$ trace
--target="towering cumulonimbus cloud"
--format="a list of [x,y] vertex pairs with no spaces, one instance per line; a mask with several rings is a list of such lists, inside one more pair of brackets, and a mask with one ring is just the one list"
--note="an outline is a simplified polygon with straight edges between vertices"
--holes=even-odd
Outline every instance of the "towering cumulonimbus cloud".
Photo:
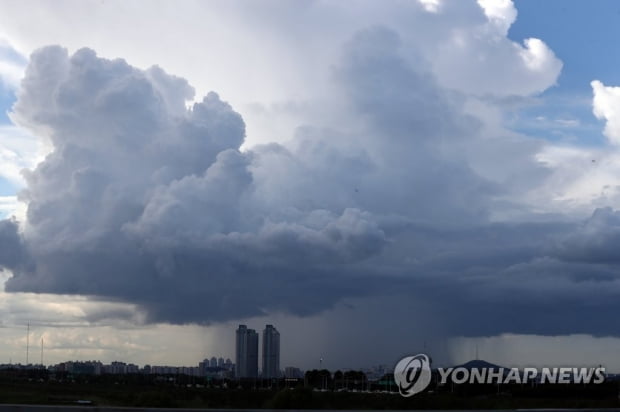
[[[386,297],[403,310],[391,314],[406,323],[414,306],[427,308],[435,323],[455,334],[614,332],[606,321],[586,322],[594,309],[618,307],[618,268],[612,259],[593,261],[587,257],[610,253],[599,241],[616,237],[601,221],[616,224],[615,214],[599,209],[585,226],[564,217],[541,215],[527,198],[554,172],[535,158],[543,144],[516,134],[490,135],[483,122],[465,109],[467,99],[445,79],[432,74],[438,63],[417,56],[398,32],[381,26],[358,31],[343,47],[340,59],[332,68],[331,106],[323,109],[334,113],[330,126],[304,124],[287,143],[261,145],[241,150],[245,135],[243,118],[213,92],[188,107],[195,93],[185,80],[166,73],[160,68],[138,69],[121,60],[105,60],[86,48],[71,54],[56,45],[38,50],[31,57],[11,118],[51,143],[53,150],[34,170],[26,172],[27,187],[19,196],[29,205],[25,222],[0,221],[0,266],[11,271],[6,290],[88,295],[134,303],[143,310],[147,322],[207,323],[277,312],[305,315],[319,313],[347,297]],[[552,67],[539,81],[538,90],[557,74],[559,64],[546,48],[539,50]],[[504,14],[504,9],[493,11],[496,20]],[[494,30],[504,30],[499,19]]]
[[[239,152],[245,133],[242,118],[213,92],[187,110],[185,104],[194,94],[187,81],[169,75],[156,66],[143,72],[120,60],[99,59],[92,50],[83,49],[70,56],[60,47],[48,47],[33,53],[12,116],[15,121],[50,140],[54,149],[34,171],[26,173],[27,187],[19,196],[28,203],[27,219],[19,235],[14,221],[3,221],[2,243],[20,250],[18,254],[5,247],[1,265],[15,274],[7,283],[7,290],[86,294],[123,299],[143,304],[152,320],[185,321],[208,321],[255,314],[274,307],[310,312],[322,309],[339,296],[326,295],[317,307],[313,296],[303,297],[323,271],[316,266],[337,265],[363,260],[381,251],[387,240],[372,214],[354,207],[333,209],[319,197],[312,206],[280,194],[267,169],[278,161],[290,161],[304,173],[294,154],[287,154],[285,148],[271,147],[254,152]],[[21,255],[32,257],[33,265],[21,266]],[[275,284],[282,287],[281,297],[271,296]],[[300,182],[283,181],[293,191]]]

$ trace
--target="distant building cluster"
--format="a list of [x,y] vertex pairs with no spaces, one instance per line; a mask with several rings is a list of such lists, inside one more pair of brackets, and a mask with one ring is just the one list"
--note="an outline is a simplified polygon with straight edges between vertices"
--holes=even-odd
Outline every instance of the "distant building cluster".
[[6,364],[0,365],[0,370],[5,369],[32,370],[39,369],[46,369],[52,372],[66,372],[72,374],[95,375],[112,374],[116,375],[135,374],[182,375],[201,377],[207,377],[224,379],[234,377],[234,365],[230,359],[216,358],[214,357],[201,362],[196,366],[168,366],[146,365],[141,368],[137,365],[118,361],[111,362],[110,364],[104,364],[100,361],[68,361],[46,367],[42,365],[36,365]]
[[196,366],[170,366],[148,365],[141,367],[135,364],[116,361],[106,364],[96,360],[82,361],[68,361],[49,366],[29,364],[25,365],[11,363],[0,365],[0,370],[5,369],[31,370],[38,369],[46,369],[52,372],[91,375],[113,374],[115,375],[134,374],[179,375],[225,379],[238,379],[251,378],[274,379],[282,378],[291,379],[300,379],[304,377],[304,373],[299,368],[288,366],[283,371],[280,367],[280,333],[273,325],[268,324],[262,332],[261,368],[259,371],[259,334],[254,329],[250,329],[245,325],[240,325],[236,331],[235,364],[228,358],[216,357],[206,358]]
[[300,369],[296,367],[286,367],[284,370],[284,377],[288,379],[300,379],[304,378],[304,372]]
[[225,360],[221,356],[220,358],[212,357],[209,359],[205,359],[199,363],[198,367],[197,376],[211,377],[224,378],[232,378],[234,375],[234,368],[235,366],[229,358]]
[[[147,365],[140,367],[134,364],[117,361],[105,365],[100,361],[68,361],[48,366],[37,364],[24,365],[20,364],[0,364],[0,370],[47,370],[51,372],[65,372],[78,375],[97,375],[112,374],[116,375],[135,374],[160,375],[182,375],[222,379],[232,379],[237,377],[235,365],[230,359],[217,358],[214,364],[213,358],[202,361],[196,366],[169,366]],[[305,373],[297,367],[286,367],[277,377],[291,379],[303,379]],[[265,374],[265,379],[269,375]]]

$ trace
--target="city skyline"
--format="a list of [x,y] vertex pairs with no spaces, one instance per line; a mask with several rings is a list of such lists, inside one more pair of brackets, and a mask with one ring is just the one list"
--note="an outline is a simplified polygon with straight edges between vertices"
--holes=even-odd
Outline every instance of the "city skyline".
[[[251,350],[254,368],[251,373],[245,372],[245,377],[270,378],[261,371],[266,370],[265,365],[265,332],[277,337],[277,345],[273,346],[274,352],[277,346],[277,360],[273,366],[281,375],[292,376],[301,371],[326,369],[334,372],[338,370],[346,371],[351,370],[371,371],[379,369],[389,371],[401,357],[420,352],[431,354],[437,367],[453,366],[483,359],[508,367],[521,368],[537,365],[544,367],[566,366],[561,356],[554,358],[551,353],[539,360],[526,348],[520,348],[521,354],[519,362],[502,361],[501,352],[505,350],[506,343],[494,342],[490,339],[461,340],[454,343],[460,356],[448,359],[440,348],[429,347],[426,341],[409,352],[398,355],[394,354],[384,354],[373,361],[345,365],[326,362],[322,355],[313,362],[308,363],[299,358],[289,358],[284,366],[279,365],[279,331],[271,324],[266,324],[261,340],[255,329],[248,329],[247,325],[239,325],[235,333],[234,345],[235,353],[239,353],[238,342],[243,342],[241,346],[248,345],[248,332],[253,346]],[[141,365],[145,368],[155,367],[152,373],[170,373],[177,369],[188,375],[202,376],[205,368],[219,369],[227,372],[226,377],[230,378],[239,376],[237,364],[222,356],[207,356],[195,366],[182,366],[185,364],[163,363],[158,365],[147,362],[128,363],[113,356],[107,366],[124,365],[134,369]],[[620,373],[620,369],[609,363],[601,362],[600,357],[592,356],[599,348],[590,348],[590,351],[582,351],[582,356],[573,360],[572,366],[597,365],[610,365],[606,372],[615,375]],[[99,367],[106,366],[101,360],[94,360],[90,357],[78,356],[58,362],[45,362],[42,366],[49,367],[67,363],[98,363]],[[14,363],[12,357],[7,364],[0,361],[0,367],[10,365],[25,367],[38,367],[42,365],[36,362],[22,363],[17,355]],[[38,351],[39,347],[26,347],[24,356]],[[561,340],[555,339],[554,348],[561,347]],[[41,359],[43,359],[43,342],[41,341]],[[228,346],[228,351],[232,351],[232,346]],[[26,346],[30,340],[26,337]],[[259,349],[259,340],[263,342]],[[496,351],[500,347],[499,357]],[[258,358],[259,351],[263,356]],[[29,324],[26,329],[30,333]],[[259,363],[263,367],[258,369]],[[515,344],[520,344],[516,339]]]

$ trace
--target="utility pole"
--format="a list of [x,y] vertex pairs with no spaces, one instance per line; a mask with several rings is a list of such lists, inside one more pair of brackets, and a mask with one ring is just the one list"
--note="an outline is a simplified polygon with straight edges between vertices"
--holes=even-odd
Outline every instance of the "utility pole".
[[27,339],[26,356],[26,365],[30,364],[29,363],[29,334],[30,324],[28,321],[27,326]]

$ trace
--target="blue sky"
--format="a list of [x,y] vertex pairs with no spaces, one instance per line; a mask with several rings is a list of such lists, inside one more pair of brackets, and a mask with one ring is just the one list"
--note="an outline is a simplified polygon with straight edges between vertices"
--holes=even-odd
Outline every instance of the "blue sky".
[[542,1],[516,0],[515,5],[518,11],[518,18],[509,31],[509,38],[519,41],[527,37],[536,37],[544,40],[564,63],[564,69],[558,81],[560,88],[574,91],[578,93],[591,94],[588,83],[593,79],[598,79],[607,84],[620,84],[620,46],[617,40],[620,36],[620,3],[613,0],[579,1],[549,0]]
[[17,187],[6,180],[7,179],[0,178],[0,196],[10,196],[15,194],[18,189]]
[[[3,87],[0,83],[0,125],[10,125],[12,124],[7,114],[15,100],[15,95],[13,91],[7,87]],[[17,189],[16,187],[0,175],[0,196],[7,196],[14,195]],[[2,217],[2,213],[0,210],[0,217]]]
[[[15,100],[15,93],[14,88],[10,85],[8,81],[4,79],[0,75],[0,125],[10,123],[10,121],[6,114]],[[0,62],[17,67],[27,65],[27,58],[21,54],[8,44],[2,42],[7,40],[0,38]]]
[[[11,85],[5,80],[0,77],[0,126],[7,125],[13,125],[7,114],[10,110],[16,99],[14,86]],[[27,59],[12,48],[0,42],[0,62],[16,66],[23,66],[27,63]],[[0,176],[0,196],[9,196],[14,195],[18,188],[13,184],[6,180],[4,177]],[[0,211],[0,217],[2,217],[2,211]]]
[[[518,112],[514,129],[554,141],[568,141],[574,144],[599,146],[607,144],[601,133],[602,122],[596,119],[592,113],[592,90],[589,82],[596,79],[608,85],[620,85],[620,46],[617,40],[620,36],[620,3],[614,0],[580,1],[546,0],[544,1],[516,0],[515,5],[518,11],[517,21],[510,27],[509,38],[521,42],[524,38],[534,37],[542,39],[565,64],[555,86],[550,88],[543,93],[537,103]],[[551,122],[535,121],[540,115],[548,119],[570,120],[575,119],[579,120],[579,126],[572,126],[565,124],[561,128]]]
[[0,124],[11,124],[10,120],[7,115],[7,113],[15,100],[15,95],[13,91],[7,88],[2,89],[2,85],[0,85]]
[[[10,125],[12,124],[7,114],[16,99],[14,90],[0,83],[0,126],[5,125]],[[17,189],[14,185],[1,176],[0,177],[0,196],[9,196],[14,195]],[[0,217],[2,217],[2,213],[0,210]]]

